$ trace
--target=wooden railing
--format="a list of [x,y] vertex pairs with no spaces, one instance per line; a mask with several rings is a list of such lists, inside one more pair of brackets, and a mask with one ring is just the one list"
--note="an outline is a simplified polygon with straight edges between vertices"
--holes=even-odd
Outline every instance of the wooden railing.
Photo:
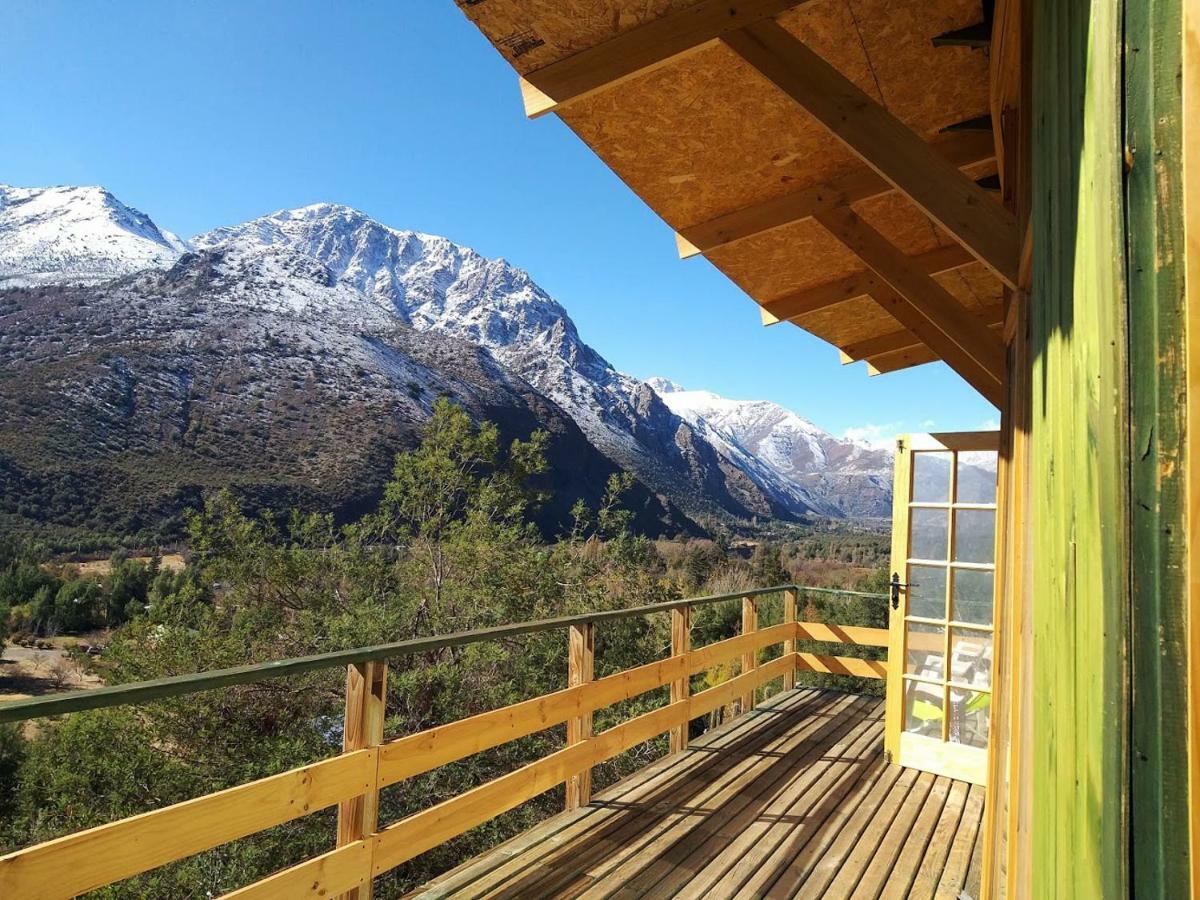
[[[887,647],[887,630],[796,621],[798,591],[857,593],[786,585],[740,594],[714,596],[431,638],[0,705],[0,722],[143,701],[340,665],[347,665],[344,743],[341,755],[266,778],[53,840],[0,857],[0,898],[64,898],[110,884],[333,806],[339,809],[336,848],[227,895],[232,898],[325,897],[368,898],[375,877],[565,782],[568,810],[589,802],[592,767],[652,738],[669,733],[670,753],[686,749],[689,721],[723,707],[749,711],[759,689],[778,679],[790,690],[797,671],[884,678],[885,662],[796,651],[798,640]],[[388,657],[557,628],[569,633],[568,688],[414,734],[384,741],[383,728]],[[381,828],[378,823],[379,793],[384,787],[565,722],[567,746],[500,777]],[[593,678],[594,629],[599,622],[655,612],[671,613],[671,657],[597,679]],[[692,607],[741,597],[742,633],[694,650],[690,643]],[[670,703],[593,735],[593,712],[664,686],[670,686]],[[740,673],[704,691],[690,694],[690,675],[741,660]],[[758,596],[783,593],[783,622],[759,629]],[[759,665],[760,652],[782,644],[780,655]]]

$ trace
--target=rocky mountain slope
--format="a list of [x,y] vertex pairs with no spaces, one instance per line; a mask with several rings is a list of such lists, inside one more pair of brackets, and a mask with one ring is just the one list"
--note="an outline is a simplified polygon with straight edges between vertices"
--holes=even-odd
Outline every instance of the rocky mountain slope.
[[[609,470],[628,469],[642,484],[637,502],[647,526],[690,528],[693,520],[888,515],[886,457],[826,434],[793,414],[767,403],[751,415],[750,406],[648,383],[618,372],[581,339],[567,312],[520,269],[433,235],[391,229],[348,207],[321,204],[285,211],[197,236],[187,245],[99,188],[0,189],[0,285],[34,286],[0,293],[0,402],[10,407],[9,429],[0,424],[0,467],[21,467],[23,482],[35,481],[39,424],[30,407],[53,408],[56,439],[96,467],[105,453],[137,444],[136,459],[182,453],[174,473],[181,484],[221,482],[235,460],[262,476],[270,468],[294,491],[331,489],[342,504],[361,502],[383,478],[391,452],[411,442],[433,396],[448,392],[477,414],[508,421],[515,435],[540,420],[562,437],[562,478],[583,496],[596,493]],[[105,397],[125,398],[108,412],[95,406]],[[337,436],[343,430],[361,442],[350,449]],[[7,492],[9,506],[22,503],[19,490]],[[207,479],[186,476],[197,465]],[[745,408],[744,423],[729,410]]]
[[668,379],[658,377],[647,380],[672,411],[697,428],[705,428],[710,441],[730,455],[745,454],[802,489],[824,506],[834,505],[838,514],[854,517],[887,516],[891,499],[892,453],[831,435],[790,410],[769,401],[732,400],[704,390],[688,390]]
[[[184,255],[170,270],[151,270],[102,285],[46,285],[0,292],[0,531],[48,532],[60,540],[138,536],[150,542],[177,534],[183,509],[197,504],[206,490],[231,485],[260,505],[283,510],[293,505],[350,514],[374,503],[396,451],[413,445],[436,397],[449,395],[477,417],[497,422],[505,438],[526,437],[536,428],[549,430],[551,472],[545,483],[555,497],[540,516],[548,534],[567,527],[569,506],[579,497],[595,505],[616,466],[594,448],[563,411],[481,349],[447,336],[417,333],[385,312],[364,304],[353,317],[339,316],[354,289],[339,284],[309,258],[277,249],[248,258],[218,251]],[[642,528],[651,533],[694,530],[694,526],[673,507],[639,485],[629,498]]]

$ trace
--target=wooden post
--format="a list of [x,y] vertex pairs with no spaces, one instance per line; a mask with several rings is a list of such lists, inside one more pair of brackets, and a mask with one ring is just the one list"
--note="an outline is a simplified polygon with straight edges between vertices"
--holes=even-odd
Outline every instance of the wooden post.
[[[687,656],[690,651],[690,631],[691,625],[690,606],[681,606],[671,610],[671,656]],[[669,731],[669,753],[677,753],[687,748],[688,739],[688,723],[686,722]],[[689,677],[685,671],[684,676],[670,684],[670,702],[675,703],[688,698],[690,691]]]
[[[592,681],[594,677],[594,624],[589,623],[570,627],[569,635],[568,683],[570,687]],[[566,811],[572,811],[590,802],[591,780],[591,767],[571,776],[566,782]],[[592,737],[593,714],[589,712],[581,716],[569,719],[567,723],[567,746],[575,745]]]
[[[750,595],[743,598],[742,617],[742,634],[744,635],[756,632],[758,628],[758,619],[757,600],[755,596]],[[742,664],[741,669],[743,674],[753,670],[757,667],[756,652],[751,651],[742,655]],[[755,691],[751,690],[741,697],[741,712],[744,713],[750,710],[755,704]]]
[[[796,589],[790,588],[784,591],[782,621],[786,624],[797,623],[797,609],[798,593]],[[795,675],[796,671],[794,663],[788,668],[783,677],[783,690],[789,691],[795,688]],[[796,640],[786,640],[783,645],[783,652],[785,656],[789,656],[795,659],[796,645]]]
[[[343,751],[348,752],[379,746],[383,739],[387,666],[382,660],[352,664],[347,667]],[[337,847],[357,842],[376,832],[378,823],[378,789],[373,789],[366,793],[342,802],[338,812]],[[342,900],[370,900],[372,894],[371,859],[368,853],[368,874],[365,884],[341,895]]]

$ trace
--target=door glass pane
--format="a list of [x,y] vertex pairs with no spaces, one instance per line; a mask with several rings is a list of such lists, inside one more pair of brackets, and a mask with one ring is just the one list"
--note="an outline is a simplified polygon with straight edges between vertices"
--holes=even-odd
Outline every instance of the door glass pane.
[[954,513],[955,527],[955,561],[992,564],[994,560],[995,536],[995,511],[989,510],[956,509]]
[[989,687],[992,661],[992,636],[990,632],[978,631],[971,629],[953,628],[951,636],[951,670],[949,680],[961,684],[984,688]]
[[913,502],[950,502],[950,474],[953,455],[949,452],[917,452],[913,454]]
[[908,606],[907,615],[927,618],[946,619],[946,583],[947,573],[945,568],[931,566],[911,565],[909,569]]
[[944,716],[944,698],[942,686],[914,681],[905,681],[906,694],[905,701],[905,731],[941,739],[942,735],[942,720]]
[[951,618],[958,621],[976,624],[991,625],[993,621],[994,589],[994,576],[992,571],[969,569],[954,569],[952,576],[953,582],[952,613]]
[[913,508],[911,512],[911,545],[910,554],[912,558],[943,561],[947,559],[949,550],[948,540],[949,534],[949,510]]
[[945,626],[920,623],[907,623],[907,644],[906,672],[920,677],[940,679],[944,677]]
[[959,452],[957,463],[957,492],[956,503],[995,503],[997,483],[997,453],[988,451]]
[[951,688],[950,693],[950,718],[948,732],[950,741],[959,744],[987,749],[987,745],[991,694]]

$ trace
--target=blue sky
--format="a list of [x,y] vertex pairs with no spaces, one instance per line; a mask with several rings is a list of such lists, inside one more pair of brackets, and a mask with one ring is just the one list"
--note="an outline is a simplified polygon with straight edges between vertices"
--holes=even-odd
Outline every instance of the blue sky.
[[834,433],[860,428],[878,436],[904,430],[979,428],[998,419],[996,410],[941,364],[869,379],[862,365],[839,367],[835,349],[789,325],[762,328],[754,304],[703,259],[678,260],[671,231],[554,117],[524,119],[514,74],[450,0],[393,0],[334,3],[311,0],[205,0],[201,2],[72,2],[68,0],[4,0],[0,5],[0,181],[20,185],[101,184],[183,237],[283,208],[325,200],[353,205],[389,225],[435,233],[522,266],[570,311],[585,339],[619,368],[642,378],[657,374],[733,397],[777,400]]

